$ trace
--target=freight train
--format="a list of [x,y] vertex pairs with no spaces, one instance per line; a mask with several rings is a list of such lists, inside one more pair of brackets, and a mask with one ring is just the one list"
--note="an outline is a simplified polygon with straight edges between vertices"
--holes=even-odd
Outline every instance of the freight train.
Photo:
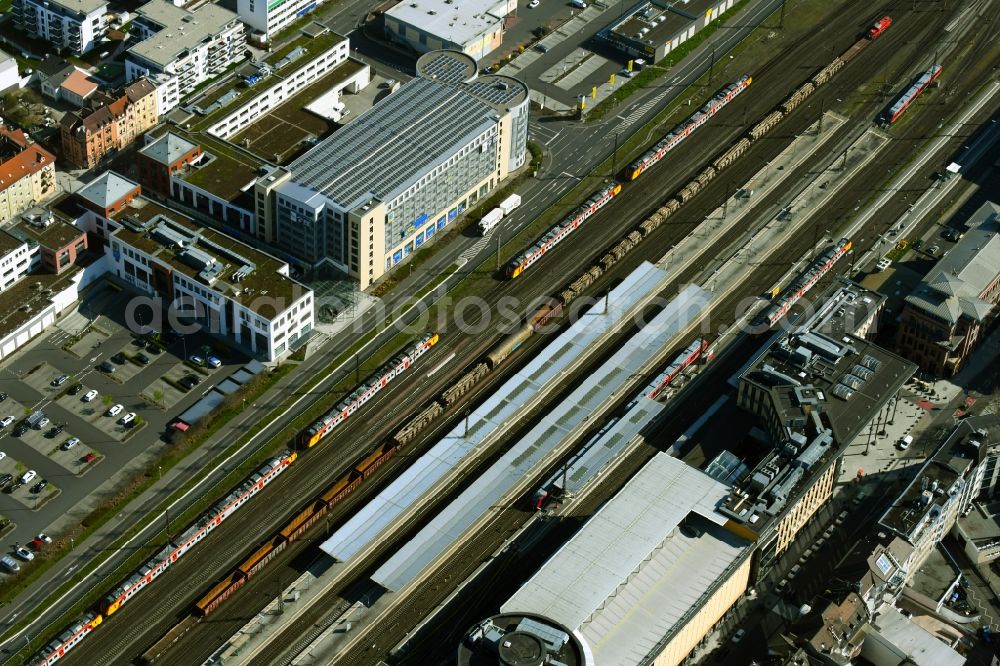
[[810,264],[784,291],[779,294],[778,298],[757,316],[755,324],[772,326],[782,318],[800,298],[814,286],[832,267],[837,261],[851,250],[852,244],[848,238],[843,238]]
[[906,111],[917,97],[929,86],[939,78],[943,69],[941,65],[936,64],[920,75],[917,79],[893,104],[880,118],[881,124],[888,125],[895,123]]
[[678,145],[748,87],[752,82],[752,76],[746,75],[734,83],[724,88],[714,96],[698,111],[675,128],[637,160],[628,166],[626,170],[625,178],[630,181],[636,180],[643,172],[660,161],[666,154]]
[[399,354],[382,365],[366,382],[362,384],[346,397],[332,410],[301,434],[299,443],[301,448],[310,448],[316,445],[331,432],[399,375],[406,371],[421,356],[438,343],[440,337],[436,332],[425,336],[407,351]]
[[[276,535],[262,545],[226,579],[215,584],[195,608],[198,613],[211,612],[229,595],[259,570],[279,552],[282,541],[287,544],[362,482],[375,469],[395,454],[401,447],[414,440],[426,427],[477,385],[544,324],[561,313],[569,303],[581,294],[701,189],[709,181],[773,128],[819,86],[824,84],[844,65],[863,51],[874,36],[866,35],[801,86],[774,110],[754,124],[742,138],[720,155],[697,176],[608,250],[601,258],[565,285],[551,301],[541,306],[526,319],[525,325],[500,340],[484,359],[473,364],[451,385],[400,428],[387,443],[380,445],[310,504]],[[102,622],[102,614],[92,613],[81,618],[68,627],[30,662],[50,666]],[[620,185],[611,185],[612,197],[621,193]],[[289,453],[283,459],[290,463],[296,454]]]

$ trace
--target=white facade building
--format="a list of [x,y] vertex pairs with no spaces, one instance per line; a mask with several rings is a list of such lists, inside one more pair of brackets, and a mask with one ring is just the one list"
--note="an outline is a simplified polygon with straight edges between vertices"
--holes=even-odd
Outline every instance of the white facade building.
[[459,50],[479,61],[501,45],[508,17],[515,16],[517,7],[517,0],[493,0],[486,2],[479,0],[417,0],[410,2],[401,2],[384,13],[386,34],[391,38],[403,42],[420,53],[443,49]]
[[64,48],[77,55],[85,53],[96,47],[107,31],[107,16],[108,3],[103,0],[14,0],[12,10],[16,29],[34,38],[48,41],[58,50]]
[[245,58],[245,41],[243,27],[236,14],[215,4],[205,4],[194,11],[189,11],[164,0],[153,0],[138,9],[131,31],[143,40],[128,50],[125,60],[127,81],[132,81],[147,75],[157,88],[158,112],[162,115],[179,104],[181,99],[201,83],[222,73],[232,64]]
[[110,272],[139,291],[161,300],[159,304],[215,334],[228,337],[263,360],[273,361],[287,354],[309,335],[314,325],[312,290],[290,278],[287,264],[224,235],[195,225],[191,220],[139,197],[113,221],[110,243],[105,250]]
[[0,50],[0,92],[5,92],[20,87],[20,79],[17,62],[12,56]]
[[237,0],[237,11],[242,21],[248,26],[268,40],[295,21],[312,11],[320,4],[320,0]]
[[5,232],[0,232],[0,292],[8,290],[22,277],[27,274],[31,267],[32,252],[27,243]]

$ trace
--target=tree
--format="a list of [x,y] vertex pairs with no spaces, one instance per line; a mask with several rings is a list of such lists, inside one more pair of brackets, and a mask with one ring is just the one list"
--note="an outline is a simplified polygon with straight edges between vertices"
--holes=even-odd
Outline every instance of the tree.
[[113,397],[110,395],[105,395],[103,396],[102,397],[102,403],[106,406],[107,406],[111,405],[113,401]]
[[155,402],[162,403],[164,397],[164,393],[160,389],[154,390],[152,395]]

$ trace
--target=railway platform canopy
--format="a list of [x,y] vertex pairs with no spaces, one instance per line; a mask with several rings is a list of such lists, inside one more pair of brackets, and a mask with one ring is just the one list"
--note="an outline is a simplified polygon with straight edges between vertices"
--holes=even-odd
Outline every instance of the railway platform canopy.
[[419,579],[430,566],[458,546],[467,532],[490,517],[518,493],[522,485],[549,464],[585,430],[591,417],[607,409],[630,380],[644,373],[644,369],[661,355],[665,346],[673,346],[675,338],[703,313],[711,298],[711,292],[690,284],[644,327],[628,340],[596,370],[588,375],[570,395],[539,420],[537,424],[481,476],[475,480],[380,568],[371,577],[372,581],[391,591],[400,591]]
[[515,421],[525,408],[557,382],[581,360],[591,353],[605,335],[620,325],[643,303],[659,289],[667,275],[665,271],[645,261],[605,297],[547,345],[523,368],[513,376],[372,500],[358,511],[319,548],[339,562],[347,562],[373,545],[385,529],[402,518],[414,507],[429,500],[428,494],[477,450]]
[[727,485],[665,453],[656,455],[500,608],[503,613],[528,613],[548,618],[567,627],[583,639],[594,657],[594,663],[614,666],[652,662],[659,654],[685,655],[705,632],[698,628],[712,625],[744,588],[749,573],[751,542],[726,528],[730,521],[716,509],[730,491]]

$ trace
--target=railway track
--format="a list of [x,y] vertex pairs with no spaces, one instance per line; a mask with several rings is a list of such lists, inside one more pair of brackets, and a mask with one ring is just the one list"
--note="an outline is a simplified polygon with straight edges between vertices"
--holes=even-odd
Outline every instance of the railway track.
[[[365,639],[365,648],[357,648],[336,660],[340,664],[368,663],[375,658],[385,659],[387,650],[402,638],[413,624],[414,618],[420,618],[428,610],[435,607],[453,588],[445,583],[446,580],[461,580],[464,574],[470,573],[502,543],[502,539],[498,537],[480,547],[478,537],[464,545],[461,558],[453,558],[438,569],[446,574],[432,576],[420,586],[420,590],[379,626],[389,628],[370,640]],[[905,132],[895,149],[883,156],[872,166],[856,178],[855,182],[868,183],[886,163],[897,164],[925,137],[927,131],[937,123],[937,118],[926,113]],[[506,508],[507,519],[494,521],[496,534],[505,534],[518,525],[523,523],[526,513],[515,506]],[[444,629],[423,645],[444,645],[446,654],[436,655],[443,659],[453,651],[454,643],[448,644],[449,638],[453,636],[455,626],[465,627],[469,622],[448,622],[452,629]],[[981,80],[982,72],[967,71],[960,81],[954,79],[950,85],[962,92],[975,87]],[[764,266],[765,280],[774,281],[783,275],[786,264]],[[804,233],[795,244],[793,252],[809,251],[811,237]],[[725,312],[734,307],[741,293],[737,292],[722,302],[717,310]],[[455,604],[463,608],[476,607],[479,597],[471,593]],[[855,190],[842,193],[840,202],[831,201],[827,206],[844,209],[846,201],[856,194]],[[494,611],[495,607],[484,608],[480,605],[480,613],[471,615],[470,622]],[[972,48],[965,62],[953,63],[953,67],[967,65],[972,69],[977,69],[967,60],[975,58]],[[506,591],[513,589],[519,581],[507,581],[497,587]],[[417,651],[420,660],[425,663],[432,655],[425,651]],[[602,500],[622,484],[615,485],[609,482],[608,494],[599,494]],[[985,29],[977,34],[978,39],[989,38]],[[544,561],[547,553],[537,553],[537,561]],[[883,219],[894,221],[896,216],[890,214]],[[526,504],[528,498],[522,498],[520,505]],[[404,657],[399,663],[409,663]]]
[[[414,407],[412,403],[388,411],[389,419],[369,424],[356,419],[343,425],[318,455],[311,455],[309,465],[299,465],[276,481],[272,497],[297,497],[301,500],[247,507],[244,516],[235,517],[219,528],[201,548],[162,577],[161,587],[170,586],[169,593],[156,594],[148,600],[139,599],[108,620],[104,628],[67,657],[67,663],[123,663],[151,641],[146,637],[161,635],[192,600],[206,586],[253,544],[246,534],[258,538],[282,523],[307,497],[364,451],[364,447],[388,434],[407,415],[403,412]],[[623,231],[622,221],[643,214],[658,204],[664,192],[680,184],[687,172],[654,169],[618,205],[601,212],[588,224],[589,232],[564,242],[560,251],[541,262],[533,271],[559,275],[570,273],[584,255],[595,258],[609,242]],[[450,352],[464,352],[460,358],[476,358],[496,337],[487,334],[474,338],[445,334],[443,345],[414,374],[381,394],[367,408],[370,414],[393,403],[401,395],[433,395],[450,379],[446,372],[427,379],[424,369]],[[699,163],[700,156],[713,154],[709,145],[721,148],[743,129],[737,125],[725,125],[726,112],[716,122],[700,130],[699,143],[678,148],[669,159],[671,165]],[[698,224],[700,206],[710,206],[726,193],[725,188],[709,186],[690,207],[651,237],[650,248],[669,245]],[[552,285],[521,281],[496,284],[487,297],[492,300],[508,294],[526,299],[547,292]],[[754,98],[752,89],[739,99],[745,104],[762,108],[774,103],[788,89],[769,89]],[[934,31],[933,21],[918,27],[904,20],[898,24],[913,39]],[[600,289],[639,261],[641,254],[634,254],[596,286]],[[791,72],[806,66],[801,64],[810,50],[811,40],[800,43],[801,54],[793,50]],[[902,49],[893,54],[897,69],[906,69]],[[183,643],[194,642],[199,634],[195,628],[182,639]],[[739,101],[727,112],[739,115]],[[812,33],[814,41],[824,36],[823,30]],[[299,551],[287,553],[289,563]],[[378,481],[367,489],[369,493],[377,489]],[[796,123],[791,123],[785,132],[792,132]],[[349,511],[351,502],[341,508]],[[871,18],[866,15],[859,25]],[[470,348],[478,354],[468,354]]]

